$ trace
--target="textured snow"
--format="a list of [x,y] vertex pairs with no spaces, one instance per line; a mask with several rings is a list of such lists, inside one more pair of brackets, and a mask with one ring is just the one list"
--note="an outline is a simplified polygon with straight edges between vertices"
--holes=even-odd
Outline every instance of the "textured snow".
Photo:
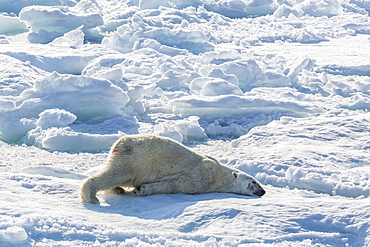
[[[0,212],[0,246],[342,246],[369,246],[370,146],[370,49],[370,2],[366,0],[162,0],[109,0],[2,0],[0,4],[0,174],[1,203]],[[133,134],[150,134],[169,137],[203,154],[214,156],[224,164],[241,170],[257,178],[267,192],[261,199],[232,194],[158,195],[138,198],[99,192],[100,205],[83,204],[77,193],[82,180],[103,168],[110,146],[120,137]]]

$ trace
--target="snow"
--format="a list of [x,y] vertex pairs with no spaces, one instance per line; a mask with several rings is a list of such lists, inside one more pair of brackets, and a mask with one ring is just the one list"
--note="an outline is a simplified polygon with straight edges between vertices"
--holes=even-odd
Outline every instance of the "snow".
[[[23,62],[32,65],[43,72],[56,72],[64,74],[70,74],[79,75],[81,72],[92,59],[107,54],[116,54],[116,52],[105,48],[106,47],[92,45],[90,46],[84,46],[79,49],[74,49],[73,47],[49,45],[45,46],[40,44],[25,44],[21,42],[18,42],[16,37],[16,40],[4,46],[0,46],[1,52],[0,50],[1,55],[6,55],[18,59],[8,65],[11,67],[16,67],[12,64]],[[27,76],[27,73],[18,74],[19,77],[23,77]]]
[[51,43],[52,45],[59,46],[64,46],[74,48],[78,48],[82,46],[84,41],[84,34],[82,30],[83,26],[82,24],[81,26],[71,31],[66,33],[61,37],[55,38]]
[[65,6],[45,6],[35,5],[24,7],[19,14],[19,19],[24,22],[27,26],[31,28],[31,31],[28,35],[28,41],[35,43],[48,43],[57,37],[59,37],[68,32],[82,25],[85,30],[89,30],[104,23],[102,17],[99,13],[95,13],[95,5],[91,3],[86,5],[84,1],[81,1],[73,7]]
[[[370,180],[369,134],[370,130],[370,79],[369,66],[370,2],[353,0],[199,0],[133,1],[103,0],[6,0],[0,2],[0,155],[1,204],[0,211],[0,246],[295,246],[370,246],[369,212]],[[230,194],[172,195],[157,195],[138,198],[99,192],[100,205],[83,204],[77,193],[82,180],[103,168],[110,146],[120,137],[133,134],[152,134],[172,138],[200,153],[216,157],[224,164],[241,170],[257,178],[268,192],[261,199]]]
[[10,15],[3,13],[1,13],[0,18],[1,22],[0,29],[0,34],[5,34],[12,33],[14,34],[23,32],[27,31],[27,29],[26,25],[22,22],[15,16]]

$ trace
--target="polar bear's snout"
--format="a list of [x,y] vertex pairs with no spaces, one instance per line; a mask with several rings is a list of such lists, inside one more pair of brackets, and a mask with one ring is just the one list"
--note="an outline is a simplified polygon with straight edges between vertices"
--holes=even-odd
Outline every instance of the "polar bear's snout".
[[258,190],[254,192],[254,195],[257,196],[261,197],[262,196],[266,193],[264,189],[262,187],[258,189],[256,189]]
[[253,195],[261,197],[262,196],[266,193],[265,191],[260,184],[257,183],[259,182],[253,181],[248,185],[248,189],[251,191],[252,191]]
[[259,197],[263,196],[266,192],[265,191],[259,183],[253,180],[253,181],[249,183],[248,188],[248,190],[252,192],[252,194]]

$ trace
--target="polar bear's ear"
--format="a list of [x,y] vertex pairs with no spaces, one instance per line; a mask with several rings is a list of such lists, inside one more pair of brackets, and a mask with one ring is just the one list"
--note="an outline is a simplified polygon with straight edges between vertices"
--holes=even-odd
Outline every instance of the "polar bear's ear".
[[236,179],[238,175],[238,173],[234,171],[235,172],[232,172],[233,175]]

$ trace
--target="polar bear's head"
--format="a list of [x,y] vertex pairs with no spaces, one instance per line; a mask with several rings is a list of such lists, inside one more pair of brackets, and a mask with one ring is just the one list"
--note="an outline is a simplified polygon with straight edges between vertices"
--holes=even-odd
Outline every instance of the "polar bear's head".
[[231,189],[233,193],[252,196],[256,196],[260,197],[264,195],[265,191],[256,179],[243,172],[239,171],[235,171],[231,174],[233,174],[235,181]]

